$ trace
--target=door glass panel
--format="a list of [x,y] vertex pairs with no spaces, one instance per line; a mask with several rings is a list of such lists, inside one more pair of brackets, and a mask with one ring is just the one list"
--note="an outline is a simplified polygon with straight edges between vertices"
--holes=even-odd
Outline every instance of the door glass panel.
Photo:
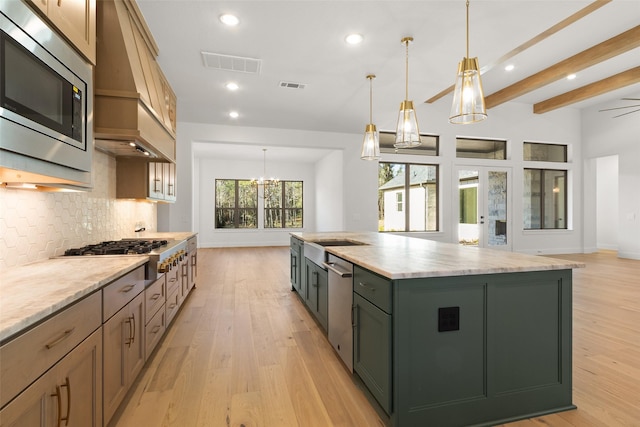
[[488,195],[487,214],[488,212],[488,246],[502,246],[507,244],[507,173],[498,171],[488,171],[487,183]]
[[458,170],[459,190],[459,214],[458,237],[460,244],[472,246],[478,246],[479,242],[478,209],[478,192],[479,174],[478,170]]

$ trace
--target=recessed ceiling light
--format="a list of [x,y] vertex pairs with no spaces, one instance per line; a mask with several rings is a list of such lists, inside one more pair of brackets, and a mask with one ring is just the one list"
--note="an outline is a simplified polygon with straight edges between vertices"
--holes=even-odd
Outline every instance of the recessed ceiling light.
[[350,34],[345,37],[345,41],[349,44],[354,45],[360,44],[363,41],[364,37],[360,34],[353,33],[355,34]]
[[235,15],[229,14],[224,14],[219,17],[219,18],[221,22],[228,26],[235,26],[239,24],[239,19]]
[[230,82],[225,85],[225,86],[228,90],[233,91],[235,91],[239,89],[239,85],[237,83],[233,82]]
[[567,75],[567,80],[572,80],[576,78],[577,76],[577,75],[572,73],[572,74]]
[[229,117],[234,118],[234,119],[239,117],[239,113],[236,111],[233,111],[229,112]]
[[511,71],[516,67],[512,64],[507,64],[509,65],[506,65],[504,69],[506,70],[504,71]]

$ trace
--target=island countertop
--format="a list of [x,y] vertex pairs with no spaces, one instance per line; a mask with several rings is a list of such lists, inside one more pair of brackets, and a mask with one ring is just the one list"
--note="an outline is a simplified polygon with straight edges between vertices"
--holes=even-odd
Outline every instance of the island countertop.
[[491,249],[472,247],[417,238],[374,232],[328,232],[318,233],[292,232],[291,235],[305,242],[312,243],[344,240],[365,243],[360,245],[348,246],[326,246],[326,251],[353,263],[390,279],[400,279],[472,275],[569,269],[586,267],[584,263],[553,258]]

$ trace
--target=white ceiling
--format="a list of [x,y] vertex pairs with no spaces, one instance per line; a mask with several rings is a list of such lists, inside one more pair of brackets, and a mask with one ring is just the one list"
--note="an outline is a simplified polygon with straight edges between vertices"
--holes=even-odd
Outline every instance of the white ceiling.
[[[420,111],[426,100],[453,84],[458,62],[465,56],[465,0],[380,1],[312,0],[280,1],[137,0],[160,49],[158,60],[178,98],[178,121],[217,124],[361,133],[369,119],[369,85],[366,75],[372,73],[378,77],[373,81],[373,120],[380,129],[393,129],[405,90],[405,49],[400,40],[405,36],[414,36],[414,42],[409,45],[409,96],[416,104],[422,131],[428,132],[428,124],[420,120]],[[470,0],[470,57],[478,56],[481,67],[494,63],[501,57],[591,3],[580,0]],[[503,70],[505,64],[497,64],[482,76],[486,96],[640,24],[640,0],[614,0],[509,60],[517,67],[510,74]],[[532,104],[640,65],[640,47],[581,71],[573,82],[563,79],[511,101]],[[201,51],[260,59],[261,69],[259,75],[204,68]],[[621,105],[630,105],[623,97],[640,97],[640,84],[636,84],[564,108],[583,108],[616,100]],[[225,12],[239,16],[240,24],[233,28],[223,26],[217,18]],[[363,34],[364,42],[358,46],[346,45],[343,37],[352,32]],[[281,81],[304,83],[306,87],[300,90],[279,87]],[[231,80],[241,85],[238,91],[230,92],[223,86]],[[236,120],[228,117],[229,110],[237,110],[241,115]],[[435,102],[449,104],[452,98],[450,94]]]

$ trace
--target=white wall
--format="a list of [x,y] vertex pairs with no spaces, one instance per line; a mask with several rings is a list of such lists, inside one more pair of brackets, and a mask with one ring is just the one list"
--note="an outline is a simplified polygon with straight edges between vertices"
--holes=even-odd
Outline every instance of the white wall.
[[[344,193],[343,150],[336,150],[317,162],[315,166],[315,184],[313,188],[305,194],[305,199],[313,197],[315,200],[315,227],[309,228],[319,232],[345,230],[344,225],[345,221],[343,197]],[[309,166],[313,168],[314,164]]]
[[582,114],[582,131],[584,150],[585,173],[583,177],[585,190],[585,206],[584,213],[586,226],[584,231],[586,246],[590,247],[596,243],[596,229],[597,201],[595,196],[597,163],[597,158],[608,156],[617,155],[619,160],[618,167],[618,257],[640,259],[640,113],[634,113],[612,119],[613,114],[598,111],[607,108],[620,107],[620,102],[614,101],[584,110]]
[[596,198],[597,208],[596,212],[597,218],[597,246],[599,249],[618,250],[619,230],[618,213],[619,209],[618,182],[618,156],[608,156],[596,159],[597,175]]
[[[412,236],[452,242],[458,215],[452,211],[457,192],[454,181],[453,170],[456,165],[469,165],[510,167],[512,175],[511,202],[512,225],[509,231],[514,251],[538,254],[582,252],[585,247],[583,231],[583,170],[581,134],[581,119],[579,110],[566,108],[540,115],[532,114],[531,106],[512,102],[489,110],[489,119],[478,124],[464,126],[448,124],[449,105],[445,101],[434,104],[418,104],[418,119],[422,132],[440,135],[440,156],[432,158],[405,155],[383,154],[382,161],[423,162],[440,165],[440,231],[431,233],[411,233]],[[314,228],[306,231],[335,230],[341,225],[335,212],[340,209],[337,203],[325,203],[339,179],[333,175],[342,173],[342,229],[357,231],[377,231],[377,162],[362,161],[359,156],[362,135],[356,134],[197,124],[180,122],[178,136],[178,202],[168,208],[170,231],[194,230],[202,234],[208,231],[199,229],[205,216],[213,217],[212,211],[199,207],[196,198],[203,200],[197,177],[201,174],[189,148],[192,142],[216,142],[321,148],[338,151],[314,164],[315,196]],[[572,207],[568,213],[570,230],[522,231],[522,202],[523,178],[522,141],[544,142],[568,144],[570,155],[569,164],[564,166],[570,168],[569,200]],[[508,161],[455,159],[455,140],[457,136],[506,139],[508,146]],[[159,223],[164,224],[165,213],[159,210]],[[222,240],[213,238],[209,244],[223,244]],[[342,155],[342,167],[336,167]]]

